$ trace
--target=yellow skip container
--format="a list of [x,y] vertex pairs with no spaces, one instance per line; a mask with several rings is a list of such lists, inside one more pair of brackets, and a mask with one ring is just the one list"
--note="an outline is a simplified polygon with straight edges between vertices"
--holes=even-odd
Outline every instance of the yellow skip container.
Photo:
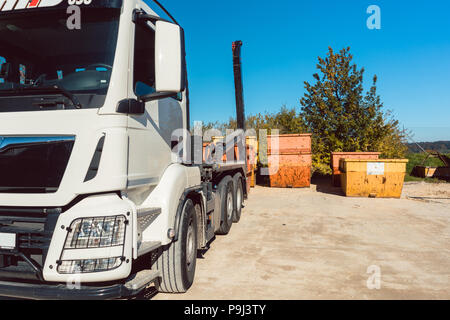
[[400,198],[401,196],[406,170],[407,159],[360,160],[354,159],[340,159],[339,170],[342,172],[341,177],[341,186],[346,196],[351,197],[397,198]]

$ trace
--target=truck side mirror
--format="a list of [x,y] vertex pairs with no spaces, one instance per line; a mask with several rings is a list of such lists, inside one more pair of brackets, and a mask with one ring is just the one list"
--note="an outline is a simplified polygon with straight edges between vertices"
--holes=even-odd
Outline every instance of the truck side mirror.
[[141,115],[145,113],[145,104],[144,102],[133,99],[126,99],[119,101],[118,106],[117,104],[116,111],[117,113],[133,115]]
[[155,27],[155,87],[157,93],[173,93],[175,94],[184,91],[185,87],[185,58],[184,31],[180,26],[169,22],[160,20],[161,21],[156,21]]

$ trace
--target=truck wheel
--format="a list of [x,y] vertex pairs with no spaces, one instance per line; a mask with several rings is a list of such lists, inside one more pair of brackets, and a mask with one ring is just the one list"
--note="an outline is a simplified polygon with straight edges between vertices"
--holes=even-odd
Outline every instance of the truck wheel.
[[238,223],[241,217],[241,213],[243,205],[244,199],[243,183],[242,174],[240,173],[236,173],[233,178],[234,185],[235,199],[235,209],[233,217],[233,222]]
[[235,195],[234,192],[233,179],[229,176],[224,177],[218,186],[218,194],[220,197],[220,208],[221,222],[220,227],[216,233],[220,235],[224,235],[228,234],[231,228],[233,220],[234,212]]
[[197,218],[195,208],[192,200],[188,199],[184,205],[180,223],[180,228],[177,241],[171,243],[168,248],[162,251],[156,261],[156,269],[161,271],[162,277],[155,282],[156,288],[159,292],[166,293],[185,293],[191,286],[194,279],[197,254]]

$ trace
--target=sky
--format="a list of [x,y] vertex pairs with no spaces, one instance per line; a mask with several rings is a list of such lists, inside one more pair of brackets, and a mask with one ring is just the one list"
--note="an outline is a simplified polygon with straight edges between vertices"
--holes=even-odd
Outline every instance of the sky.
[[[235,115],[235,103],[231,43],[236,40],[243,40],[242,54],[245,104],[246,114],[277,112],[283,105],[300,108],[300,98],[305,94],[304,81],[313,82],[318,56],[324,57],[330,46],[336,51],[349,46],[354,57],[354,62],[365,69],[364,85],[368,89],[374,75],[378,75],[378,91],[386,109],[392,110],[394,116],[402,126],[413,131],[413,141],[450,140],[450,1],[378,0],[280,0],[276,1],[260,0],[160,0],[185,30],[191,105],[191,120],[207,122],[226,121]],[[369,30],[367,21],[371,14],[366,11],[370,5],[378,5],[381,15],[381,28]]]

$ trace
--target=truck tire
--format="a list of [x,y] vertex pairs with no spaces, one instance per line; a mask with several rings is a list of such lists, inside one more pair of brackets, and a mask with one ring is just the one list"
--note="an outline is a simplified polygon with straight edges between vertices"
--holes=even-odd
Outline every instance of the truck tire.
[[218,185],[217,192],[220,198],[220,204],[218,209],[220,213],[221,219],[220,226],[216,233],[219,235],[224,235],[228,234],[231,228],[233,222],[235,198],[233,179],[229,176],[225,176],[222,180]]
[[155,283],[157,291],[163,293],[184,293],[190,288],[194,280],[197,254],[197,218],[195,208],[192,200],[188,199],[184,204],[180,222],[180,228],[177,241],[173,242],[167,247],[160,252],[155,264],[156,270],[160,270],[162,277],[158,279]]
[[242,174],[240,173],[236,173],[233,178],[234,185],[235,201],[235,209],[233,217],[233,222],[236,223],[240,221],[242,208],[243,207],[244,197],[243,181]]

